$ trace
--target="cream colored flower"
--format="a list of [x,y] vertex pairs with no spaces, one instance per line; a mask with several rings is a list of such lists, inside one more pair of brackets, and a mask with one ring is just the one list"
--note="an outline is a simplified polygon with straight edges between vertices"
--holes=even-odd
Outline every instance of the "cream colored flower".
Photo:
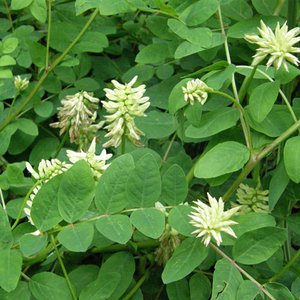
[[87,152],[82,152],[84,151],[77,152],[69,150],[67,150],[67,155],[69,159],[72,163],[76,163],[78,161],[83,159],[83,160],[87,161],[93,171],[93,173],[96,179],[99,179],[103,173],[109,166],[111,164],[106,164],[106,161],[112,157],[112,154],[107,154],[105,149],[102,151],[100,155],[96,155],[95,153],[96,149],[96,138],[94,138]]
[[234,215],[239,209],[239,207],[233,208],[227,211],[224,211],[224,203],[221,197],[218,201],[208,193],[207,193],[210,206],[206,204],[199,200],[195,201],[196,206],[192,207],[195,211],[190,214],[191,219],[190,223],[197,228],[193,233],[198,237],[202,237],[202,241],[204,242],[205,246],[208,246],[212,238],[217,242],[217,246],[221,244],[222,240],[221,232],[225,232],[234,237],[236,237],[235,233],[230,227],[231,225],[238,224],[234,221],[230,220],[230,217]]
[[124,85],[115,80],[111,80],[115,88],[113,90],[106,88],[104,90],[109,101],[101,101],[103,106],[110,115],[105,116],[107,122],[111,123],[104,128],[108,130],[108,132],[105,136],[110,140],[102,146],[107,147],[118,147],[121,143],[124,134],[134,145],[141,146],[140,137],[144,133],[136,127],[134,120],[136,116],[145,116],[144,111],[150,106],[149,97],[144,97],[145,89],[145,85],[141,85],[135,88],[133,86],[138,78],[136,75],[130,82]]
[[26,203],[26,208],[25,206],[24,211],[30,222],[30,223],[34,225],[31,218],[31,209],[33,201],[36,195],[41,188],[43,184],[47,182],[54,177],[58,175],[63,173],[71,167],[71,165],[64,162],[62,162],[57,159],[45,160],[43,159],[39,164],[38,168],[38,172],[35,171],[29,162],[26,162],[26,168],[37,181],[38,183],[31,194],[30,194],[29,198]]
[[18,92],[24,91],[26,88],[27,90],[27,88],[29,84],[29,80],[27,79],[23,79],[18,75],[14,77],[14,83],[15,87]]
[[268,194],[269,194],[269,190],[261,190],[257,187],[258,188],[253,188],[249,186],[244,184],[240,184],[236,194],[237,198],[237,203],[232,203],[232,207],[239,206],[240,208],[239,214],[243,214],[251,212],[269,213],[269,208],[268,203],[269,199]]
[[81,148],[85,148],[95,135],[98,130],[103,126],[104,122],[105,121],[99,122],[96,121],[97,115],[98,104],[100,100],[92,96],[94,94],[83,91],[72,95],[66,96],[61,102],[63,106],[57,109],[59,110],[58,117],[59,121],[49,125],[55,128],[60,128],[60,135],[61,135],[68,130],[70,138],[71,143],[77,143]]
[[246,40],[251,43],[257,44],[259,47],[256,51],[252,65],[257,65],[264,59],[268,56],[270,56],[267,62],[267,68],[274,64],[274,68],[279,69],[282,64],[287,72],[288,68],[287,61],[297,66],[299,63],[299,59],[291,53],[300,53],[300,48],[293,46],[300,41],[300,37],[296,37],[300,34],[300,27],[297,27],[289,31],[288,30],[287,22],[285,22],[281,28],[279,22],[278,22],[274,33],[271,28],[265,25],[265,24],[261,19],[260,23],[262,28],[258,28],[260,36],[256,35],[245,35]]
[[186,87],[182,87],[182,90],[184,94],[184,98],[186,102],[190,102],[192,106],[196,100],[197,101],[201,104],[204,105],[208,97],[208,92],[210,89],[204,82],[199,79],[195,79],[188,81]]

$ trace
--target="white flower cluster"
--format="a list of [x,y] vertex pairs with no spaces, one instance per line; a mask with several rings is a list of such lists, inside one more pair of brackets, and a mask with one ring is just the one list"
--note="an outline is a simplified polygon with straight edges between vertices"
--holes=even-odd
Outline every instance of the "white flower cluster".
[[27,88],[29,84],[29,80],[27,79],[23,79],[18,75],[14,77],[14,83],[15,87],[18,92],[24,91],[26,88],[27,90]]
[[202,241],[207,247],[212,238],[217,242],[217,246],[221,244],[222,240],[221,232],[225,232],[232,236],[236,238],[234,231],[230,227],[230,226],[238,223],[229,219],[233,216],[240,208],[240,207],[231,208],[230,210],[224,212],[224,203],[221,197],[218,201],[208,193],[207,193],[210,206],[206,204],[199,200],[195,201],[196,206],[192,207],[195,211],[190,214],[191,219],[190,223],[197,228],[193,233],[198,237],[202,237]]
[[69,130],[70,142],[78,144],[81,148],[85,148],[89,142],[95,135],[98,129],[99,129],[103,126],[104,122],[96,122],[99,99],[94,97],[92,93],[84,91],[72,95],[66,96],[61,102],[63,106],[57,109],[59,110],[58,117],[59,121],[49,125],[55,128],[60,128],[60,135]]
[[[68,164],[57,159],[50,160],[42,160],[39,164],[38,169],[38,173],[34,170],[30,163],[26,162],[26,168],[37,181],[37,183],[26,204],[24,211],[30,222],[33,224],[31,217],[31,209],[33,201],[36,195],[41,188],[43,184],[47,182],[54,177],[67,171],[72,165],[72,164]],[[86,161],[90,166],[93,172],[95,180],[98,180],[106,169],[110,165],[105,162],[112,157],[112,154],[107,154],[104,149],[99,156],[95,154],[96,148],[96,139],[94,138],[87,152],[82,151],[78,152],[67,150],[67,155],[71,163],[75,163],[82,159]]]
[[297,27],[289,31],[286,22],[281,28],[278,22],[274,33],[270,27],[266,26],[264,22],[261,19],[261,28],[258,28],[260,35],[245,35],[246,40],[251,43],[257,44],[259,47],[256,51],[252,65],[256,65],[260,63],[265,58],[270,55],[270,57],[267,63],[267,67],[269,67],[273,64],[277,70],[283,65],[283,66],[287,72],[288,68],[287,61],[297,66],[299,65],[299,59],[291,53],[300,53],[300,48],[293,46],[300,41],[300,37],[296,37],[300,34],[300,27]]
[[39,164],[38,168],[38,172],[35,171],[29,162],[26,162],[26,168],[37,181],[37,185],[34,189],[26,203],[26,208],[25,206],[24,211],[29,220],[32,225],[33,223],[31,217],[31,209],[33,201],[36,195],[41,188],[43,184],[47,182],[54,177],[66,171],[71,165],[69,164],[64,163],[57,159],[45,160],[43,159]]
[[118,147],[121,143],[124,134],[134,145],[141,146],[140,137],[144,133],[136,127],[134,120],[136,116],[145,116],[144,112],[149,106],[149,97],[144,97],[145,89],[145,85],[141,85],[135,88],[133,86],[137,80],[137,75],[130,82],[123,85],[115,80],[111,80],[115,88],[113,90],[106,88],[104,90],[109,101],[101,101],[104,107],[109,114],[105,116],[106,119],[110,124],[105,127],[109,132],[104,136],[110,139],[102,146],[107,147]]
[[184,94],[184,98],[186,102],[190,102],[192,106],[196,100],[197,101],[202,105],[204,105],[208,97],[208,92],[210,89],[204,82],[199,79],[195,79],[188,81],[186,87],[182,87],[182,90]]
[[94,138],[87,152],[82,152],[84,151],[77,152],[69,150],[67,150],[67,155],[70,161],[70,162],[75,163],[80,160],[82,159],[86,161],[87,161],[93,172],[94,177],[98,180],[106,169],[108,168],[110,164],[106,164],[106,161],[110,159],[112,156],[112,154],[107,154],[105,149],[103,150],[102,151],[100,155],[96,155],[95,153],[96,149],[96,139]]

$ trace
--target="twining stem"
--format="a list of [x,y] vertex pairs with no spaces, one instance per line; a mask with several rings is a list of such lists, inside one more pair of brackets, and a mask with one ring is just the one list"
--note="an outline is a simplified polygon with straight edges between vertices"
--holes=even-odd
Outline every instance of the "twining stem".
[[282,142],[286,139],[298,129],[300,128],[300,120],[299,120],[288,129],[271,143],[267,146],[260,152],[256,155],[252,153],[250,159],[246,165],[243,170],[231,186],[226,192],[223,197],[224,202],[230,198],[230,197],[236,190],[240,184],[247,176],[253,169],[258,162],[263,158],[271,151],[274,149]]
[[48,0],[48,12],[47,33],[46,50],[45,68],[47,69],[49,64],[49,55],[50,41],[51,33],[52,15],[52,0]]
[[270,279],[269,278],[268,282],[272,282],[276,281],[292,267],[297,261],[300,257],[300,249],[299,249],[289,262],[276,274]]
[[234,103],[240,113],[240,117],[241,123],[244,123],[244,128],[243,126],[246,142],[247,140],[250,146],[251,144],[250,150],[252,150],[251,133],[248,118],[246,113],[244,109],[238,101],[234,98],[227,94],[223,92],[217,91],[212,91],[213,94],[216,94],[225,97]]
[[131,299],[141,286],[149,276],[150,272],[148,269],[138,281],[132,289],[128,292],[126,296],[121,299],[123,300],[127,300]]
[[69,288],[70,292],[72,296],[73,300],[77,300],[76,294],[72,285],[62,259],[59,252],[58,248],[57,248],[55,239],[53,235],[51,235],[51,242],[55,251],[57,255],[57,258],[59,262],[65,278]]
[[29,197],[33,191],[40,183],[40,181],[37,181],[30,189],[26,195],[22,203],[16,219],[11,228],[12,231],[18,224],[22,216],[23,211],[27,201]]
[[[286,96],[282,90],[280,89],[279,88],[279,93],[287,106],[288,109],[290,113],[292,118],[293,118],[294,122],[297,122],[297,118],[294,112],[292,107],[289,102]],[[257,69],[257,72],[261,74],[271,82],[274,82],[274,80],[266,73],[259,69]],[[240,65],[242,66],[237,66],[237,68],[249,68],[253,70],[255,68],[251,66],[244,66]]]
[[162,163],[166,161],[172,146],[174,142],[177,135],[177,133],[175,132],[166,150],[162,159]]
[[14,31],[14,27],[10,11],[7,0],[3,0],[5,7],[7,11],[8,20],[9,20],[11,27],[12,31]]
[[[231,60],[230,54],[229,47],[223,21],[222,16],[221,8],[219,4],[218,9],[218,16],[219,18],[222,35],[224,36],[224,44],[227,62],[230,64],[232,63]],[[239,110],[241,123],[245,138],[246,144],[248,148],[248,149],[252,150],[252,142],[251,137],[249,140],[249,136],[247,130],[247,126],[244,119],[242,112],[242,111]],[[234,74],[233,72],[231,81],[232,83],[232,87],[234,95],[236,102],[240,102],[238,93],[235,80]]]
[[260,290],[272,300],[276,300],[270,293],[270,292],[265,289],[263,285],[262,285],[256,280],[248,273],[243,269],[232,259],[228,256],[221,250],[216,246],[214,244],[210,243],[209,246],[224,258],[228,260],[236,269],[248,279],[256,285],[259,289]]
[[41,86],[47,77],[50,73],[65,57],[86,32],[91,24],[98,14],[98,9],[95,9],[86,23],[82,29],[75,38],[72,42],[57,59],[53,61],[53,62],[45,71],[42,76],[39,80],[36,85],[28,96],[20,106],[0,125],[0,132],[12,121],[16,118],[23,109],[31,100],[38,91]]

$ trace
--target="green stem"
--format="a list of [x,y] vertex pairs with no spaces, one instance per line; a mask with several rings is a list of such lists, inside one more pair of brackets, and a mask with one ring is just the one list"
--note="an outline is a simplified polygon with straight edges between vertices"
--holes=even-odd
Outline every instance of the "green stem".
[[300,257],[300,249],[299,249],[289,262],[276,274],[270,279],[269,278],[268,282],[272,282],[276,281],[292,267],[297,261]]
[[121,144],[121,155],[125,154],[126,152],[126,137],[123,133]]
[[25,207],[27,201],[29,197],[33,191],[40,183],[38,180],[30,189],[26,195],[22,203],[16,219],[11,228],[12,231],[18,224],[22,216],[23,211]]
[[[234,103],[240,113],[240,119],[242,126],[246,142],[248,147],[251,152],[252,149],[252,144],[251,133],[248,118],[246,113],[244,109],[241,105],[239,101],[227,94],[223,92],[217,91],[212,91],[211,93],[219,95],[225,97]],[[244,123],[244,127],[243,125]]]
[[148,269],[144,274],[138,281],[135,285],[122,299],[123,300],[127,300],[131,299],[141,286],[149,276],[150,272]]
[[49,57],[50,41],[51,33],[52,15],[52,0],[48,0],[48,21],[47,36],[46,49],[46,53],[45,66],[46,70],[47,70],[49,63]]
[[284,4],[285,4],[285,0],[277,0],[277,5],[274,10],[273,15],[275,16],[279,16],[280,13]]
[[172,146],[174,142],[177,135],[177,133],[175,132],[166,150],[162,159],[162,163],[166,161]]
[[95,9],[94,11],[82,29],[73,41],[56,60],[50,65],[48,69],[46,69],[42,76],[34,88],[28,96],[15,112],[10,115],[0,126],[0,132],[12,121],[14,120],[23,109],[32,99],[38,91],[41,86],[47,77],[50,73],[65,57],[80,39],[85,33],[86,32],[93,21],[98,14],[98,9]]
[[3,0],[5,7],[7,11],[8,20],[9,20],[11,27],[12,31],[14,31],[14,27],[10,11],[7,1],[8,0]]
[[252,70],[249,76],[245,77],[242,84],[238,95],[240,103],[242,103],[244,99],[250,85],[257,69],[257,66],[259,65],[255,65]]
[[282,142],[297,130],[300,128],[300,120],[299,120],[288,129],[271,143],[267,146],[259,153],[256,155],[251,155],[250,159],[246,165],[243,170],[231,186],[226,192],[223,197],[223,201],[227,201],[230,197],[236,190],[240,184],[247,176],[252,170],[259,161],[263,158],[271,151],[275,148]]
[[243,269],[232,259],[228,256],[216,246],[214,244],[210,243],[210,247],[214,250],[224,258],[230,262],[236,269],[248,279],[256,285],[259,289],[260,290],[272,300],[276,300],[270,293],[270,292],[265,289],[263,285],[262,285],[256,280],[248,273]]
[[16,100],[19,94],[18,92],[14,97],[9,109],[8,116],[8,118],[11,114]]
[[53,235],[51,235],[51,242],[55,251],[57,255],[57,258],[59,262],[65,278],[69,288],[71,294],[73,299],[76,300],[77,300],[76,294],[73,287],[71,283],[65,267],[62,259],[59,252],[58,248],[57,248],[55,239]]
[[[294,122],[297,122],[297,118],[294,112],[292,107],[289,102],[286,96],[282,90],[280,89],[279,88],[279,93],[287,106],[288,109],[290,113],[292,118],[293,118]],[[274,80],[267,74],[261,70],[259,69],[257,69],[257,72],[261,74],[271,82],[274,82]],[[254,67],[252,66],[237,66],[237,68],[249,68],[253,70]]]
[[60,142],[60,143],[54,156],[54,158],[58,158],[57,157],[59,153],[63,147],[67,139],[68,135],[68,130],[67,130],[64,135],[61,141]]

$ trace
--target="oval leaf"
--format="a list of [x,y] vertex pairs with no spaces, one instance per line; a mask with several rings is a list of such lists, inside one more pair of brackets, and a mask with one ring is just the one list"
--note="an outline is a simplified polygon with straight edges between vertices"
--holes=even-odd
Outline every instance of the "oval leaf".
[[292,180],[296,183],[300,183],[300,138],[298,135],[297,137],[293,137],[287,140],[287,141],[284,148],[284,161],[285,167],[287,174],[291,180]]

